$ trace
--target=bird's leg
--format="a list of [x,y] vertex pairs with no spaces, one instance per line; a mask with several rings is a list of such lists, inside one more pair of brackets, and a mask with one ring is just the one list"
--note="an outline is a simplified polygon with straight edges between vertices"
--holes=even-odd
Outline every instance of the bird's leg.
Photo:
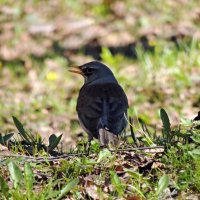
[[99,139],[101,147],[107,147],[109,143],[111,146],[117,146],[118,144],[118,139],[117,135],[116,135],[109,131],[105,129],[99,129]]
[[108,143],[112,146],[117,146],[119,141],[118,138],[118,136],[111,132],[107,130],[106,131],[105,129],[108,140]]
[[99,129],[99,139],[101,147],[106,147],[108,143],[108,140],[107,135],[105,131],[105,129]]

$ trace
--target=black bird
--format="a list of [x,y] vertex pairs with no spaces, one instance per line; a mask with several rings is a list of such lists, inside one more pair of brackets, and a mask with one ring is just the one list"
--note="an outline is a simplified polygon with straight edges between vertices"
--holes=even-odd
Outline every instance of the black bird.
[[193,120],[194,121],[199,121],[200,119],[200,110],[197,115]]
[[80,66],[74,67],[68,71],[80,74],[84,77],[84,84],[80,90],[77,102],[76,108],[81,126],[88,134],[89,143],[93,138],[98,138],[100,142],[101,146],[106,146],[111,143],[113,145],[117,145],[118,141],[118,135],[122,133],[125,128],[127,124],[127,117],[128,101],[126,95],[123,90],[121,86],[119,85],[112,72],[106,65],[100,62],[96,61],[91,62],[87,63]]

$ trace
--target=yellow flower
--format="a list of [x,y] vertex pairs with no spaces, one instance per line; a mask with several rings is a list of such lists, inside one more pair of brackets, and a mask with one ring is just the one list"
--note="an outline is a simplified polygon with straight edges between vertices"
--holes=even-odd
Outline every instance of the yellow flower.
[[50,81],[54,81],[58,79],[58,74],[56,72],[50,71],[52,72],[48,72],[46,76],[46,79]]

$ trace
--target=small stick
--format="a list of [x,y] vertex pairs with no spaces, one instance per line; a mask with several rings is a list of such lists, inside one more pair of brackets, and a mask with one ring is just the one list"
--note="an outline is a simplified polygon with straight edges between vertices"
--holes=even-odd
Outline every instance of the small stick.
[[[73,153],[69,154],[66,154],[61,156],[53,157],[38,157],[22,155],[14,154],[9,154],[3,155],[5,154],[0,154],[0,157],[20,157],[26,159],[27,159],[27,161],[37,162],[46,161],[55,161],[67,158],[69,157],[78,156],[88,155],[88,153]],[[157,146],[153,147],[142,147],[134,148],[118,149],[108,149],[112,152],[125,151],[135,151],[140,150],[138,151],[149,149],[164,149],[164,147],[162,146]],[[157,152],[148,152],[151,153],[159,153]]]
[[112,152],[119,151],[135,151],[139,150],[142,151],[140,150],[153,149],[164,149],[164,146],[156,146],[152,147],[143,147],[131,148],[117,149],[108,149]]

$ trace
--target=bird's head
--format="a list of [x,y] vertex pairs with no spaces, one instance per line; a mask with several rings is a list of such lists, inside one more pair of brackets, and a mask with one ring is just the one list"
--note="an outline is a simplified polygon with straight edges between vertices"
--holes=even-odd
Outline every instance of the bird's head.
[[112,72],[107,66],[102,63],[98,61],[93,61],[88,63],[87,63],[80,66],[72,67],[69,70],[69,71],[75,73],[80,74],[84,77],[85,81],[85,84],[90,83],[112,82],[116,82],[116,80]]

